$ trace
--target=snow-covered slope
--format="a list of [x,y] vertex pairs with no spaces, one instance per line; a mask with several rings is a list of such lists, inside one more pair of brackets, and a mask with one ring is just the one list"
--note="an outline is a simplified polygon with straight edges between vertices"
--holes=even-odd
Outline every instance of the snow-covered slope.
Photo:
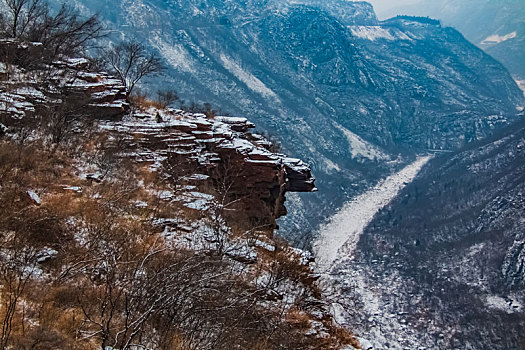
[[525,312],[524,234],[525,230],[525,124],[520,122],[484,141],[475,144],[457,153],[444,154],[430,161],[412,183],[405,187],[393,201],[379,212],[363,231],[351,254],[344,249],[339,250],[341,258],[329,272],[338,305],[335,311],[340,321],[358,329],[358,334],[368,339],[376,349],[502,349],[522,349],[524,340]]

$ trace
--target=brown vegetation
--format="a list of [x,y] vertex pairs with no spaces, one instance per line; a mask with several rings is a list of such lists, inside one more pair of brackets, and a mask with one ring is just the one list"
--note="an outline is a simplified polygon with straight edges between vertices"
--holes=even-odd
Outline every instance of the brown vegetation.
[[[281,246],[261,257],[255,265],[241,267],[231,263],[224,250],[194,251],[173,245],[148,220],[160,207],[140,210],[129,204],[139,199],[151,200],[140,187],[130,185],[138,182],[143,173],[138,165],[122,165],[101,183],[89,183],[72,176],[73,160],[66,152],[46,152],[37,141],[20,145],[6,140],[0,144],[0,235],[1,241],[0,270],[2,289],[0,314],[3,324],[0,348],[35,349],[59,348],[64,349],[103,349],[108,346],[118,349],[128,349],[137,346],[159,349],[228,349],[234,347],[245,349],[338,349],[341,331],[326,323],[334,333],[325,338],[304,335],[312,318],[308,311],[315,307],[311,301],[320,294],[308,267],[299,263],[300,258]],[[292,306],[283,301],[282,289],[291,288],[295,285],[306,286],[302,291],[289,291],[296,301]],[[82,186],[82,193],[66,190],[56,184]],[[39,193],[41,204],[37,205],[26,193],[32,190]],[[94,154],[104,141],[94,146],[90,140],[88,150]],[[216,235],[229,234],[223,227]]]

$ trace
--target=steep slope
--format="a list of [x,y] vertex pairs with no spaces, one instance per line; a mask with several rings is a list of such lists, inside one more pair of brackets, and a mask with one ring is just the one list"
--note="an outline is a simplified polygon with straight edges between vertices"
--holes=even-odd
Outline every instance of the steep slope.
[[523,95],[501,65],[465,40],[454,30],[417,19],[399,19],[379,24],[369,5],[344,1],[326,2],[322,10],[306,1],[284,4],[278,1],[180,1],[143,0],[112,3],[97,1],[75,1],[77,5],[104,14],[109,26],[120,32],[117,37],[139,37],[164,56],[169,66],[168,79],[157,84],[174,87],[185,99],[191,98],[211,104],[236,115],[251,115],[260,128],[278,136],[287,151],[311,163],[320,189],[316,199],[299,203],[297,208],[304,215],[291,220],[301,224],[301,230],[314,227],[349,196],[357,194],[403,164],[416,153],[427,148],[452,149],[489,134],[490,130],[515,119],[516,108],[524,104]]
[[[333,322],[310,265],[311,259],[308,253],[292,247],[273,235],[277,217],[285,214],[285,194],[290,191],[310,192],[315,189],[309,166],[301,161],[270,151],[272,144],[262,136],[249,132],[255,126],[245,118],[195,114],[167,108],[146,99],[126,99],[125,89],[116,78],[94,71],[85,59],[64,58],[26,70],[15,64],[13,57],[5,55],[1,63],[8,73],[0,77],[0,314],[4,326],[0,334],[0,348],[75,349],[232,349],[353,349],[359,345],[351,333]],[[42,44],[11,40],[0,45],[0,52],[23,53],[22,57],[39,57]],[[17,50],[1,50],[7,45]]]
[[[357,309],[346,308],[348,322],[359,325],[363,334],[379,348],[413,348],[522,349],[525,345],[523,334],[525,323],[524,264],[525,200],[525,123],[521,122],[488,139],[456,153],[439,157],[428,164],[417,179],[405,188],[394,202],[378,214],[365,230],[356,248],[350,252],[346,251],[332,271],[339,283],[339,289],[344,295],[356,297]],[[369,314],[362,318],[361,311]]]
[[490,1],[486,0],[460,0],[432,1],[417,1],[413,4],[402,6],[397,6],[381,12],[381,16],[391,17],[400,14],[404,14],[420,16],[428,16],[442,20],[444,24],[457,28],[469,40],[503,63],[518,80],[525,80],[525,32],[525,2],[518,0]]

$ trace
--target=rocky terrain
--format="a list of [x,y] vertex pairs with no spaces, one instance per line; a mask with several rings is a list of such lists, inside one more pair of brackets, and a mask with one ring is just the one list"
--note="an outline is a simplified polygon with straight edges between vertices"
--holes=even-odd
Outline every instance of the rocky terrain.
[[[310,265],[310,255],[273,236],[276,220],[286,213],[285,196],[287,192],[313,192],[315,187],[309,166],[301,161],[272,151],[275,145],[263,137],[249,131],[255,126],[245,118],[197,114],[166,108],[153,100],[127,97],[125,88],[118,79],[92,69],[91,60],[63,57],[40,67],[25,69],[6,59],[0,86],[0,314],[3,324],[0,335],[0,348],[131,349],[142,347],[161,349],[225,349],[233,347],[260,349],[293,349],[300,348],[353,349],[360,346],[352,334],[334,323]],[[0,50],[38,56],[42,44],[11,40],[0,45]]]
[[[55,62],[46,85],[13,66],[2,81],[2,93],[0,97],[2,112],[2,135],[15,135],[21,128],[35,124],[39,113],[53,105],[53,98],[65,98],[55,90],[75,97],[82,96],[86,101],[82,107],[85,118],[97,121],[96,127],[109,134],[107,148],[118,147],[120,156],[130,159],[155,171],[168,167],[172,178],[177,177],[176,190],[179,198],[167,198],[179,200],[187,195],[196,195],[203,208],[209,206],[204,199],[214,199],[214,194],[226,197],[233,202],[220,205],[230,205],[233,211],[242,210],[248,221],[259,224],[270,233],[276,226],[276,220],[287,213],[284,205],[286,192],[312,192],[316,190],[310,167],[300,160],[271,152],[272,143],[262,136],[249,131],[256,126],[243,117],[218,116],[209,117],[204,114],[198,114],[167,108],[155,107],[153,101],[131,107],[122,85],[119,80],[104,73],[94,72],[88,69],[88,59],[70,58]],[[83,169],[82,179],[99,182],[104,180],[105,172],[97,168],[98,163]],[[223,185],[227,193],[214,193],[200,196],[193,190],[198,187],[216,190]],[[18,44],[13,40],[3,44],[19,46],[21,50],[27,50],[27,46]]]
[[348,198],[360,193],[409,161],[418,153],[430,149],[454,149],[489,134],[492,130],[516,120],[516,110],[524,105],[523,95],[505,69],[496,61],[468,42],[454,29],[443,27],[438,22],[415,18],[400,18],[379,22],[369,4],[334,0],[325,2],[295,1],[289,5],[279,1],[164,1],[143,0],[111,3],[100,1],[74,1],[82,11],[101,13],[109,26],[119,33],[113,38],[138,37],[163,56],[169,67],[165,78],[156,80],[155,84],[175,88],[188,106],[191,101],[210,104],[234,115],[251,115],[258,126],[279,138],[288,153],[311,164],[320,192],[304,201],[298,196],[292,196],[294,204],[284,228],[289,237],[312,230]]

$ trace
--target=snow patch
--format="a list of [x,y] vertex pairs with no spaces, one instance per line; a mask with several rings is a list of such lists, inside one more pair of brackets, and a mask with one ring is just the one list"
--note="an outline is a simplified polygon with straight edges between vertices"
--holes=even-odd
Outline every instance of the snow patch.
[[[516,82],[518,86],[523,92],[523,93],[525,97],[525,80],[521,80],[515,79]],[[523,111],[523,107],[519,107],[522,109]]]
[[482,41],[481,44],[498,44],[517,37],[517,33],[515,30],[514,32],[501,36],[497,34],[496,34],[489,36]]
[[503,311],[510,314],[511,313],[519,312],[523,309],[523,305],[518,301],[511,297],[504,298],[499,296],[489,295],[485,300],[487,307],[498,310]]
[[317,270],[321,271],[325,271],[331,268],[339,255],[347,257],[352,255],[359,240],[361,234],[379,210],[389,204],[397,195],[402,188],[413,180],[425,164],[430,160],[431,156],[421,156],[415,161],[397,173],[390,176],[383,180],[373,188],[350,201],[326,223],[321,227],[319,236],[314,244],[314,251],[316,258]]
[[245,70],[235,62],[224,54],[220,54],[220,59],[222,62],[224,67],[234,75],[238,79],[244,83],[250,89],[266,98],[271,98],[278,102],[280,101],[276,94],[263,83],[263,82],[253,75]]
[[401,40],[411,40],[411,38],[404,33],[398,30],[394,31],[385,28],[380,26],[349,26],[353,36],[362,39],[373,41],[379,40],[381,39],[390,41]]
[[63,186],[63,190],[76,192],[78,193],[82,193],[82,188],[78,186]]
[[152,44],[158,49],[161,54],[168,62],[171,65],[177,69],[184,72],[193,73],[195,72],[190,55],[187,51],[182,45],[178,44],[170,44],[158,36],[154,36],[152,40]]
[[256,240],[255,242],[255,246],[266,250],[270,252],[274,252],[275,250],[275,245],[269,244],[260,240]]
[[326,171],[326,172],[330,174],[334,172],[340,172],[341,170],[339,166],[329,159],[325,157],[322,157],[322,161],[324,162],[324,167]]
[[27,193],[28,195],[35,204],[39,205],[41,204],[41,200],[37,193],[34,191],[31,190],[27,191]]
[[58,251],[55,250],[47,247],[38,252],[37,257],[37,262],[39,263],[43,263],[50,259],[54,258],[57,254],[58,256]]
[[350,131],[339,124],[335,124],[336,127],[343,132],[347,139],[349,145],[352,158],[357,158],[361,157],[366,158],[372,160],[389,160],[390,158],[387,154],[382,151],[377,147],[366,141],[359,136]]

